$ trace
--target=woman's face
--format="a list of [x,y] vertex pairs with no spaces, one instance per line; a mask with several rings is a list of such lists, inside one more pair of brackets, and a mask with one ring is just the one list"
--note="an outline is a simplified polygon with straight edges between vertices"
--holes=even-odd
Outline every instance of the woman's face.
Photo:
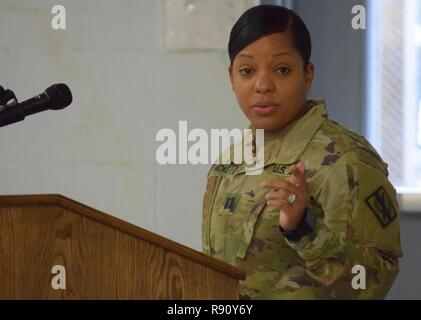
[[239,52],[229,70],[230,80],[238,102],[243,111],[256,129],[264,129],[268,131],[273,131],[281,128],[303,115],[307,99],[307,91],[310,89],[314,74],[314,66],[310,62],[304,69],[304,63],[299,53],[294,47],[291,39],[288,33],[275,33],[261,38],[252,43]]

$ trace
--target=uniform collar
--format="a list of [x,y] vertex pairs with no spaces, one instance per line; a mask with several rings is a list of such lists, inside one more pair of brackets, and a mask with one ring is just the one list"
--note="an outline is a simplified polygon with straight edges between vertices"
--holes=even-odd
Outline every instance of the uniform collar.
[[[289,164],[297,162],[306,147],[320,126],[328,117],[326,105],[324,100],[309,100],[307,105],[308,111],[300,118],[295,120],[279,130],[272,132],[264,132],[264,165],[267,165],[271,163],[278,163]],[[234,162],[234,150],[233,145],[228,150],[231,164]],[[243,144],[243,139],[237,143]],[[248,128],[251,129],[252,125],[250,124]]]
[[[324,100],[317,101],[309,100],[307,105],[308,111],[300,118],[295,120],[286,126],[276,132],[265,132],[265,147],[268,151],[267,153],[265,149],[265,157],[269,159],[265,159],[265,163],[270,162],[274,162],[288,164],[297,162],[304,151],[305,148],[321,125],[328,117],[326,105]],[[280,147],[272,147],[277,144]]]

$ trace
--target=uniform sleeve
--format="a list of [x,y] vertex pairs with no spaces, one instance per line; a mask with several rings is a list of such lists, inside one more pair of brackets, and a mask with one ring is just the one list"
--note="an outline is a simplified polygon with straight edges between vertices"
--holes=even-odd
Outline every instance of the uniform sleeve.
[[318,284],[329,288],[333,298],[350,299],[360,298],[365,299],[381,299],[386,296],[399,270],[398,258],[402,255],[400,244],[399,207],[397,202],[396,191],[387,178],[387,171],[382,170],[382,164],[370,156],[364,155],[358,152],[348,151],[329,169],[321,185],[313,195],[316,215],[313,232],[304,236],[296,242],[286,239],[287,242],[305,262],[307,274]]

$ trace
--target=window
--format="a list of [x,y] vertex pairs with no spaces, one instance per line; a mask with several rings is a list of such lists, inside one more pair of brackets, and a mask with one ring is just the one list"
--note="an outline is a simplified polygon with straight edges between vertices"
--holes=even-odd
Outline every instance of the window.
[[421,0],[405,0],[401,1],[389,0],[368,0],[368,7],[368,103],[367,128],[368,138],[389,165],[389,174],[390,179],[400,193],[414,192],[421,193]]

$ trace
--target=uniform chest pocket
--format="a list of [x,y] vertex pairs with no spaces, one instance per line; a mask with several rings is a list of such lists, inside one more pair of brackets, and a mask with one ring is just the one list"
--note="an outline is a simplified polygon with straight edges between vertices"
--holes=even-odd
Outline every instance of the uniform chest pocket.
[[203,200],[202,223],[202,248],[204,252],[210,254],[210,244],[209,240],[210,232],[209,227],[210,229],[210,220],[211,212],[217,189],[221,181],[222,177],[220,176],[209,176],[207,181],[207,185]]
[[253,236],[255,226],[262,212],[266,206],[266,202],[263,196],[253,207],[251,210],[249,218],[243,225],[243,235],[240,239],[239,244],[237,251],[237,257],[244,259],[243,258],[245,257]]

